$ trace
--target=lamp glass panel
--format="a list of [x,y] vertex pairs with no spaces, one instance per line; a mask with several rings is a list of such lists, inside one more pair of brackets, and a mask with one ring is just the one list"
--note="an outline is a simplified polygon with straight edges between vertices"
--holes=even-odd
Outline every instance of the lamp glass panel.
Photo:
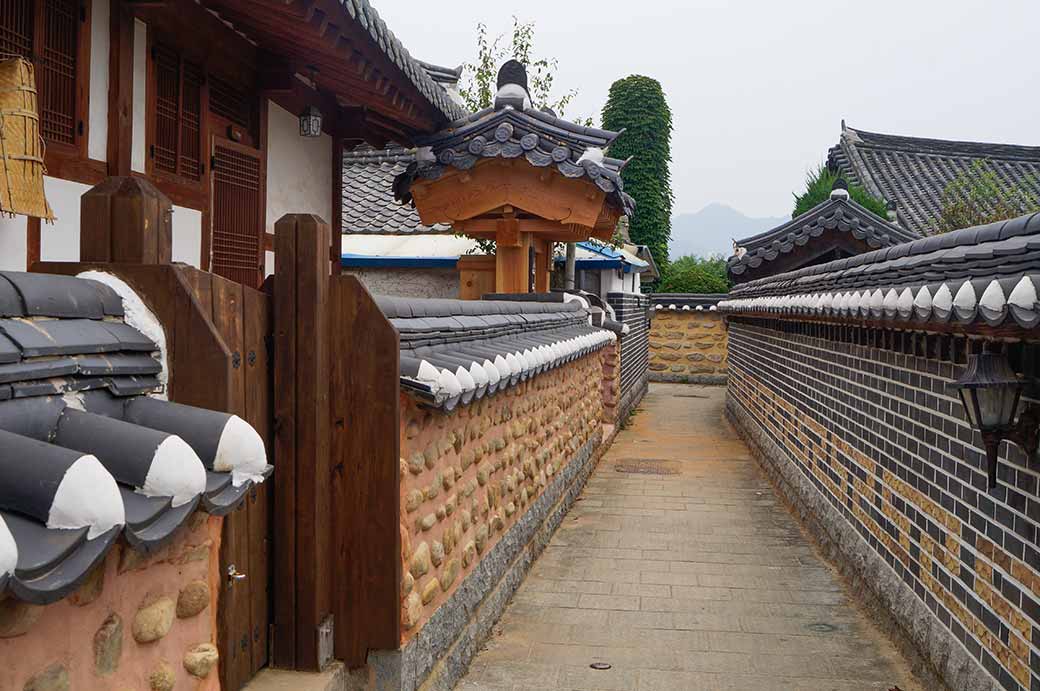
[[1018,396],[1018,391],[1016,387],[1010,386],[979,387],[972,391],[978,402],[979,420],[972,422],[981,430],[991,429],[1008,425],[1012,423]]

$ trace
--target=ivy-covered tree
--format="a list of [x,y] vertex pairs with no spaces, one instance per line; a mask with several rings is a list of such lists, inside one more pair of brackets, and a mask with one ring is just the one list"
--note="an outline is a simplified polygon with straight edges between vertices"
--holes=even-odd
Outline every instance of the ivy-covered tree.
[[[825,164],[821,164],[815,169],[810,171],[806,174],[805,191],[800,194],[794,192],[795,204],[792,218],[796,217],[827,201],[830,197],[835,181],[839,178],[839,174],[831,169]],[[887,210],[885,202],[871,195],[862,187],[849,183],[848,190],[850,198],[857,203],[882,218],[887,218]]]
[[661,85],[657,80],[642,75],[633,75],[612,83],[602,114],[603,128],[610,130],[625,130],[611,146],[609,154],[614,158],[633,158],[622,172],[625,189],[636,200],[636,209],[630,221],[629,233],[633,243],[648,245],[659,265],[667,264],[673,196],[670,183],[670,137],[672,130],[672,116]]
[[977,160],[965,171],[947,185],[941,197],[941,206],[935,229],[936,234],[1012,218],[1040,209],[1040,195],[1036,191],[1038,187],[1036,178],[1026,178],[1021,185],[1003,181],[985,160]]
[[731,287],[725,259],[719,255],[705,257],[687,255],[670,262],[662,271],[662,276],[654,292],[669,293],[727,293]]

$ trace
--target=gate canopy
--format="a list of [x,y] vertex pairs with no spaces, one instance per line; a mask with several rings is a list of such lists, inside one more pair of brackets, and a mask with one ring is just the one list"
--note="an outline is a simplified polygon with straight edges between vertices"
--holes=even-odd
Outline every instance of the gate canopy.
[[[624,192],[620,173],[627,161],[607,157],[606,150],[620,133],[587,127],[560,119],[549,110],[533,108],[528,91],[526,69],[513,59],[500,68],[494,105],[449,125],[446,129],[419,140],[416,161],[395,179],[394,190],[398,202],[413,202],[424,225],[451,224],[456,232],[475,238],[492,239],[497,243],[496,286],[499,291],[521,292],[530,288],[531,255],[537,255],[539,268],[550,266],[551,242],[577,242],[593,237],[606,241],[612,237],[619,218],[634,211],[634,200]],[[534,284],[548,286],[548,279],[538,272]]]

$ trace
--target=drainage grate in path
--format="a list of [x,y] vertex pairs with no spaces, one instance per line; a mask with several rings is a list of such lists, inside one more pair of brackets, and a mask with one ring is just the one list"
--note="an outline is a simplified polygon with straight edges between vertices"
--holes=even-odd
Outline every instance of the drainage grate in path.
[[679,474],[679,464],[675,461],[663,459],[651,459],[629,458],[620,460],[614,464],[614,470],[622,473],[637,474],[660,475],[674,475]]

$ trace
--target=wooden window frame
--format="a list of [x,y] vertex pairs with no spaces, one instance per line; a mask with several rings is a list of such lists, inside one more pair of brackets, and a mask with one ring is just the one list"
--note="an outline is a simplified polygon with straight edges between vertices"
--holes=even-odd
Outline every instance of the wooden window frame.
[[[75,73],[75,93],[73,143],[69,144],[44,138],[46,175],[52,177],[87,184],[95,184],[103,180],[107,172],[106,163],[89,158],[88,147],[90,128],[90,83],[92,0],[78,0],[77,43]],[[42,49],[40,42],[43,34],[45,6],[43,0],[33,0],[33,43],[30,58],[38,72],[40,68],[36,59]]]
[[[147,60],[145,98],[145,138],[145,174],[174,204],[205,212],[208,210],[210,191],[210,158],[207,154],[210,137],[208,112],[209,102],[208,72],[206,64],[184,49],[180,42],[149,24],[146,51]],[[157,119],[157,85],[155,51],[157,43],[177,51],[181,63],[186,60],[198,66],[204,75],[200,91],[199,145],[201,172],[198,180],[156,169],[151,153],[155,144]]]

